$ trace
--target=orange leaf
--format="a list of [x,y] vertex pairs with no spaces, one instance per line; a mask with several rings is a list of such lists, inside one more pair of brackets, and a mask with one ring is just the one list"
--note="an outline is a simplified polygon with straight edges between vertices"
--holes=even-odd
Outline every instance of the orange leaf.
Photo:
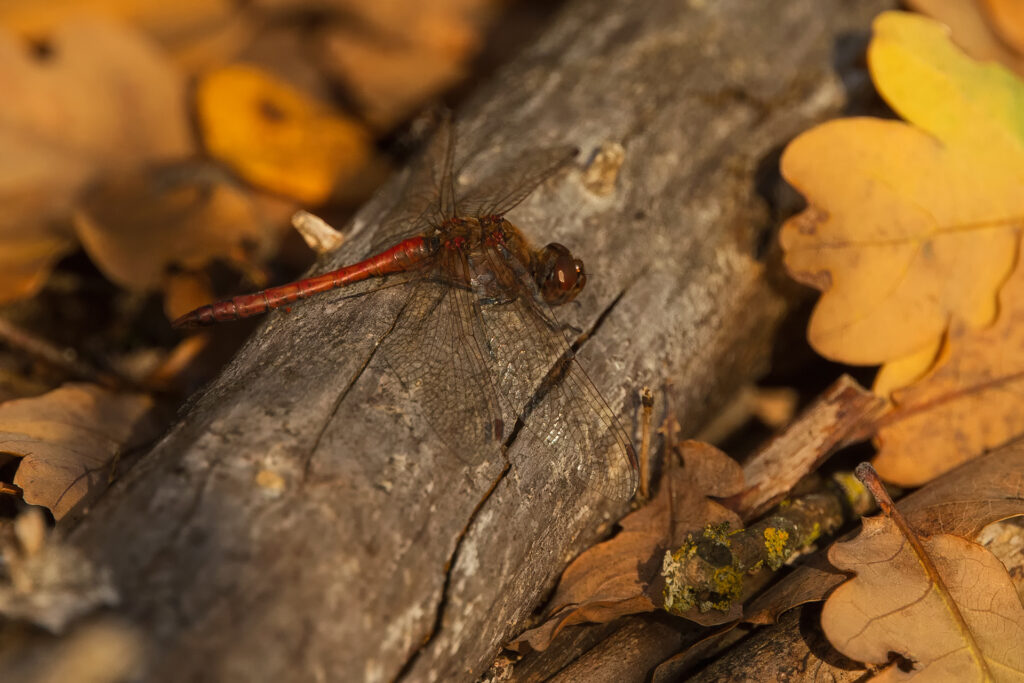
[[199,120],[205,143],[211,155],[227,163],[248,181],[260,187],[309,203],[323,202],[336,185],[346,182],[362,169],[371,156],[370,139],[361,125],[334,112],[325,104],[313,99],[255,66],[236,64],[209,72],[199,82],[196,95]]
[[1006,44],[1010,45],[1018,54],[1024,55],[1024,5],[1018,0],[979,0],[986,10],[994,30]]

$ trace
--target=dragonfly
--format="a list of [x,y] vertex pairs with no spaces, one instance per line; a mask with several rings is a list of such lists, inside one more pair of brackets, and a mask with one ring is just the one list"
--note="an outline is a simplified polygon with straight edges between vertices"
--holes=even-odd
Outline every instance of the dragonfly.
[[455,131],[445,117],[407,178],[401,201],[379,224],[380,244],[389,245],[365,259],[330,272],[200,307],[173,321],[176,328],[193,328],[259,315],[313,296],[372,278],[382,278],[405,288],[408,296],[393,326],[377,350],[402,385],[416,394],[414,403],[437,434],[458,454],[473,463],[514,437],[566,464],[568,480],[577,487],[595,489],[606,497],[621,502],[634,496],[638,478],[637,456],[615,415],[579,363],[564,326],[560,325],[551,308],[572,302],[587,283],[584,263],[558,242],[536,249],[504,215],[574,159],[578,151],[570,145],[531,149],[464,191],[457,187]]

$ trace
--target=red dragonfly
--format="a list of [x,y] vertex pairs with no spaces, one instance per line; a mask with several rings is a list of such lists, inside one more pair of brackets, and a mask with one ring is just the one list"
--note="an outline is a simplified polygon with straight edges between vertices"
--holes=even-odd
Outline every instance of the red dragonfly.
[[[409,299],[378,351],[405,387],[416,393],[416,403],[430,424],[456,454],[477,451],[471,460],[501,446],[511,434],[541,449],[553,449],[567,460],[573,483],[592,488],[617,501],[633,496],[638,479],[636,453],[606,402],[583,370],[550,308],[573,300],[587,282],[583,263],[561,244],[551,243],[537,251],[503,215],[576,156],[576,150],[567,146],[529,151],[505,168],[462,193],[456,193],[454,132],[445,120],[407,181],[404,202],[380,225],[391,246],[359,262],[325,274],[203,306],[173,321],[174,327],[189,328],[258,315],[317,294],[374,277],[390,276],[409,288]],[[519,430],[506,430],[509,419],[522,424]]]

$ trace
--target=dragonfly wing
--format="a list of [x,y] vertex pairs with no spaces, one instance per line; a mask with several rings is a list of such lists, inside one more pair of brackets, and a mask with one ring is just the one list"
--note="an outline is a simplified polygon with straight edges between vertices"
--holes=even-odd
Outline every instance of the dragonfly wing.
[[525,427],[519,436],[542,450],[551,448],[566,465],[572,481],[582,487],[595,489],[604,496],[617,501],[628,500],[635,492],[638,476],[635,452],[614,414],[576,359],[549,307],[539,302],[535,285],[519,267],[497,248],[489,252],[492,267],[504,277],[516,277],[522,287],[517,297],[511,290],[503,301],[498,297],[480,307],[484,330],[496,355],[498,392],[521,414]]
[[520,203],[543,182],[571,162],[579,152],[576,148],[568,145],[528,150],[465,191],[457,202],[458,215],[473,216],[502,215]]
[[[457,287],[432,277],[417,282],[407,304],[391,332],[382,343],[381,353],[387,364],[409,392],[422,416],[454,454],[471,464],[491,455],[502,445],[505,430],[493,379],[494,366],[483,333],[474,293],[465,287]],[[463,267],[461,254],[447,253],[448,267]]]
[[[445,213],[444,202],[452,203],[450,198],[452,191],[451,168],[455,142],[455,135],[450,117],[446,114],[439,123],[436,130],[419,156],[411,165],[397,204],[381,218],[374,240],[374,252],[420,233],[433,224],[438,224],[451,215]],[[450,199],[443,199],[446,193]]]

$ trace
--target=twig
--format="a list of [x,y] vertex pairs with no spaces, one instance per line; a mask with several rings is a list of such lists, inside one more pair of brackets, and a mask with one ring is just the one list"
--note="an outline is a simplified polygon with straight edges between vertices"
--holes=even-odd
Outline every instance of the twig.
[[118,389],[133,385],[131,381],[113,373],[102,371],[80,359],[77,352],[70,348],[62,349],[28,331],[21,328],[0,317],[0,341],[15,350],[23,352],[67,373],[75,378],[97,383],[111,389]]
[[727,525],[708,525],[699,536],[690,535],[676,551],[666,553],[661,573],[666,581],[664,592],[665,609],[678,615],[696,606],[702,612],[716,610],[727,612],[742,595],[746,576],[764,568],[774,571],[822,537],[835,531],[853,515],[858,516],[869,512],[871,500],[850,474],[836,474],[824,491],[810,494],[782,504],[775,514],[743,530],[730,530]]
[[649,492],[650,449],[652,412],[654,400],[650,388],[645,386],[641,390],[640,394],[642,410],[642,430],[639,466],[640,485],[639,497],[644,500],[648,498]]

